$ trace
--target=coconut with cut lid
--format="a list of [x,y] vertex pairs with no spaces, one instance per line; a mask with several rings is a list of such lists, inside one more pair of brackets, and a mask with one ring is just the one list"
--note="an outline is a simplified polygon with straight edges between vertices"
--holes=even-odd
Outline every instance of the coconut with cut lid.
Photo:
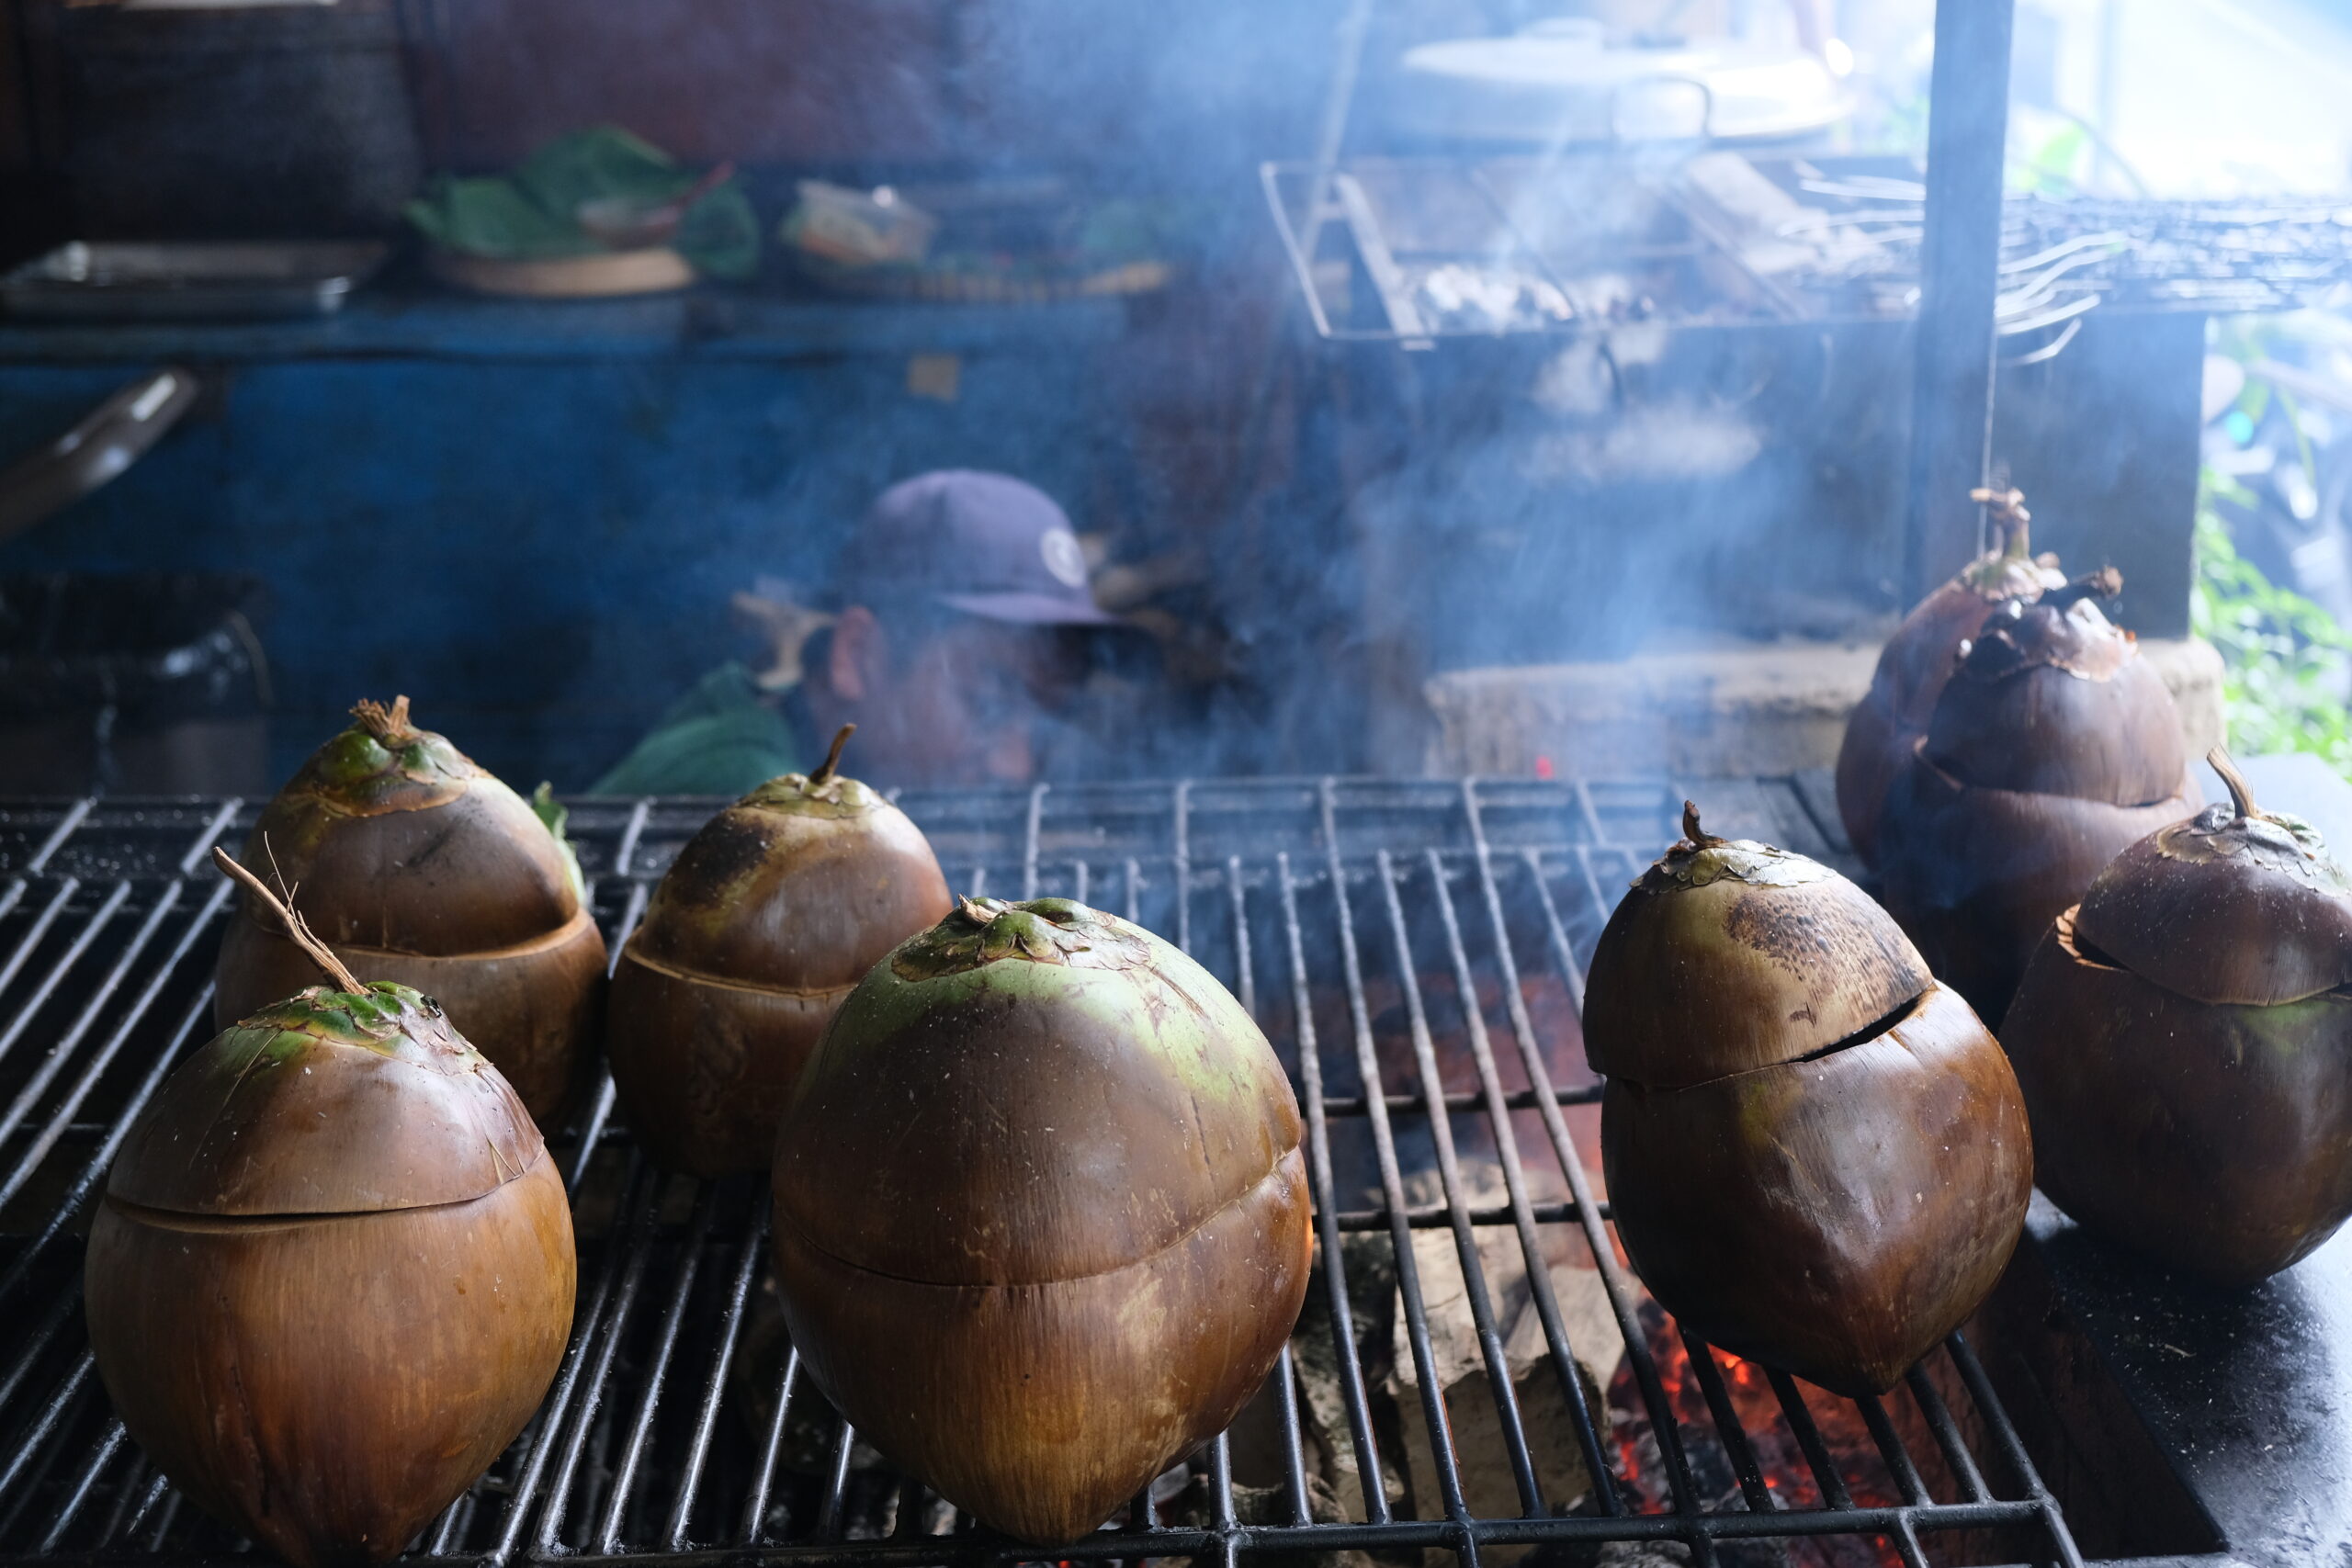
[[923,833],[879,793],[836,770],[854,725],[839,731],[825,763],[812,774],[789,773],[765,783],[713,818],[684,846],[650,898],[641,923],[624,946],[612,985],[605,1043],[619,1106],[652,1156],[666,1167],[707,1177],[768,1168],[782,1111],[820,1034],[852,987],[898,943],[944,917],[953,907],[944,875]]
[[1892,919],[1849,881],[1815,861],[1765,844],[1709,836],[1686,803],[1683,838],[1637,880],[1605,926],[1589,968],[1584,1029],[1589,1064],[1607,1077],[1602,1113],[1604,1168],[1620,1240],[1651,1293],[1694,1335],[1849,1395],[1883,1392],[1971,1314],[1997,1280],[2021,1232],[2033,1174],[2024,1105],[2000,1047],[1958,993],[1937,982]]
[[2013,599],[1992,611],[1962,651],[1909,762],[1890,786],[1878,830],[1884,902],[1939,976],[1962,992],[1984,1019],[1997,1024],[2041,935],[2116,853],[2156,829],[2190,815],[2197,800],[2171,696],[2130,635],[2109,623],[2094,601],[2120,592],[2120,578],[2109,569],[2028,603]]
[[1248,1012],[1201,966],[1137,926],[1066,899],[1012,905],[973,899],[878,964],[844,1002],[816,1051],[780,1128],[773,1179],[776,1276],[792,1341],[813,1378],[860,1434],[958,1506],[1022,1540],[1051,1546],[1091,1533],[1168,1467],[1227,1426],[1262,1383],[1293,1327],[1306,1288],[1312,1235],[1296,1102],[1280,1064]]
[[[569,1332],[576,1276],[566,1191],[531,1117],[496,1068],[470,1047],[435,1001],[394,982],[360,983],[297,923],[293,941],[334,976],[228,1029],[175,1070],[126,1139],[92,1224],[85,1271],[85,1315],[97,1370],[127,1429],[165,1476],[204,1509],[300,1567],[388,1561],[479,1477],[525,1425],[554,1377]],[[256,880],[247,889],[264,908],[282,908]]]
[[2307,823],[2260,810],[2226,755],[2211,755],[2233,797],[2127,848],[2054,922],[2032,959],[2002,1033],[2028,1100],[2043,1190],[2075,1219],[2167,1264],[2226,1284],[2249,1284],[2294,1264],[2352,1216],[2352,885]]
[[[354,708],[355,723],[315,752],[266,807],[240,858],[247,868],[288,888],[307,922],[355,969],[435,998],[481,1053],[494,1062],[536,1118],[555,1114],[572,1083],[580,1050],[594,1034],[607,955],[575,860],[560,831],[560,807],[528,803],[437,734],[414,726],[405,695],[388,706],[363,701]],[[311,963],[250,893],[225,933],[216,971],[215,1023],[220,1030],[311,983]]]
[[1836,792],[1840,816],[1856,852],[1867,866],[1877,866],[1879,821],[1889,785],[1906,766],[1954,665],[1955,649],[1975,636],[1988,611],[2010,599],[2030,603],[2066,583],[2055,555],[2031,553],[2030,518],[2021,491],[1979,489],[1970,498],[1990,508],[2001,541],[1915,605],[1881,650],[1869,689],[1849,717],[1836,765]]

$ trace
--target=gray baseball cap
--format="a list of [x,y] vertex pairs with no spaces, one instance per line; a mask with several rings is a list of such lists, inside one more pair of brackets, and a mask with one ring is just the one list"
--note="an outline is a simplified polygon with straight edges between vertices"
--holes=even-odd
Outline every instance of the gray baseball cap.
[[1081,549],[1063,509],[1035,487],[1004,474],[960,469],[929,472],[895,484],[876,498],[843,550],[836,570],[836,589],[843,604],[871,604],[921,597],[974,615],[1013,624],[1039,626],[1105,626],[1122,624],[1094,602]]

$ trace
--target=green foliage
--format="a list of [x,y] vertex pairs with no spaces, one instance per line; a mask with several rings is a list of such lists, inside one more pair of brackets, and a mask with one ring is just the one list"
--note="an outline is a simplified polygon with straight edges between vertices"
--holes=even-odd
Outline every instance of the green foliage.
[[2010,193],[2039,192],[2064,196],[2076,193],[2083,184],[2081,170],[2092,144],[2083,126],[2066,122],[2029,150],[2012,146],[2007,184]]
[[2252,501],[2240,487],[2209,470],[2204,477],[2195,530],[2197,570],[2191,605],[2192,630],[2214,644],[2222,658],[2231,746],[2253,756],[2301,750],[2321,756],[2339,772],[2352,776],[2352,719],[2343,697],[2352,663],[2352,637],[2318,604],[2271,583],[2257,568],[2239,556],[2213,503],[2218,499]]
[[[508,175],[468,178],[439,176],[404,209],[409,221],[435,243],[447,249],[495,258],[546,259],[593,254],[608,248],[580,226],[579,209],[591,201],[611,199],[651,209],[686,193],[697,177],[659,149],[616,127],[605,126],[562,135],[538,148]],[[759,234],[752,205],[731,178],[700,197],[686,212],[670,243],[701,272],[714,277],[743,278],[756,270]]]
[[569,809],[555,799],[550,782],[541,781],[528,799],[531,809],[551,833],[564,859],[568,878],[577,897],[585,905],[588,898],[588,891],[576,852],[566,832]]

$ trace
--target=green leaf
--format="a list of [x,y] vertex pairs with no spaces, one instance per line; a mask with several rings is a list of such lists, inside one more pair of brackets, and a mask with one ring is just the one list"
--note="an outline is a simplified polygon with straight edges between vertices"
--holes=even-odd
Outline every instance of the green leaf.
[[[410,222],[438,246],[474,254],[508,259],[542,259],[598,253],[608,248],[581,228],[579,209],[592,200],[615,199],[655,208],[690,190],[697,176],[665,152],[619,127],[603,126],[560,136],[537,148],[510,175],[469,178],[439,177],[404,210]],[[736,181],[730,179],[703,196],[685,213],[672,243],[700,273],[721,278],[745,278],[756,269],[760,236],[752,206]]]
[[554,798],[550,782],[541,781],[528,797],[531,809],[551,834],[562,854],[575,897],[584,905],[588,901],[585,880],[575,852],[566,834],[569,809]]
[[2190,607],[2192,631],[2212,643],[2222,658],[2231,746],[2250,755],[2296,751],[2319,755],[2340,773],[2352,776],[2352,721],[2341,695],[2352,672],[2352,638],[2321,605],[2276,585],[2237,552],[2215,502],[2250,503],[2253,498],[2242,487],[2209,469],[2203,474],[2195,528],[2196,575]]

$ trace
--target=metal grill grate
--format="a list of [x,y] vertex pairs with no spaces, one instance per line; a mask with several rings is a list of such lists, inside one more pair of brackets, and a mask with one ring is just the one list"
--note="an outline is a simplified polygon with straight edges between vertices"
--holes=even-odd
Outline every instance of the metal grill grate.
[[[1587,1165],[1598,1098],[1574,1030],[1582,964],[1617,890],[1672,837],[1677,795],[1663,785],[1321,781],[1072,788],[905,799],[964,889],[1091,899],[1170,935],[1234,987],[1294,1069],[1307,1124],[1320,1261],[1303,1326],[1245,1423],[1196,1457],[1182,1494],[1165,1477],[1120,1526],[1054,1554],[1064,1561],[1310,1553],[1335,1566],[1436,1549],[1470,1564],[1536,1547],[1550,1563],[2080,1562],[2065,1526],[1978,1361],[1957,1335],[1887,1399],[1853,1404],[1738,1361],[1670,1328],[1618,1259]],[[608,1082],[552,1143],[572,1188],[582,1245],[574,1337],[544,1408],[499,1464],[413,1546],[418,1554],[506,1563],[551,1558],[899,1564],[1014,1561],[1023,1555],[865,1450],[808,1383],[767,1303],[763,1183],[696,1183],[647,1168],[616,1123]],[[129,1126],[175,1061],[208,1036],[211,941],[229,891],[203,863],[214,841],[241,842],[259,803],[85,801],[0,806],[0,1559],[225,1560],[252,1550],[181,1502],[126,1438],[96,1379],[79,1313],[80,1219]],[[571,824],[616,952],[662,871],[715,802],[578,802]],[[1791,783],[1712,789],[1710,826],[1831,856],[1817,807]],[[1577,1375],[1562,1283],[1586,1287],[1625,1350],[1603,1399]],[[1584,1495],[1545,1495],[1563,1462],[1521,1408],[1538,1396],[1565,1409]],[[1520,1338],[1540,1339],[1545,1386],[1512,1375],[1498,1263],[1521,1272]],[[1506,1474],[1510,1507],[1476,1512],[1472,1433]],[[1460,1285],[1468,1329],[1433,1319],[1429,1298]],[[1475,1371],[1443,1383],[1447,1336],[1475,1348]]]

